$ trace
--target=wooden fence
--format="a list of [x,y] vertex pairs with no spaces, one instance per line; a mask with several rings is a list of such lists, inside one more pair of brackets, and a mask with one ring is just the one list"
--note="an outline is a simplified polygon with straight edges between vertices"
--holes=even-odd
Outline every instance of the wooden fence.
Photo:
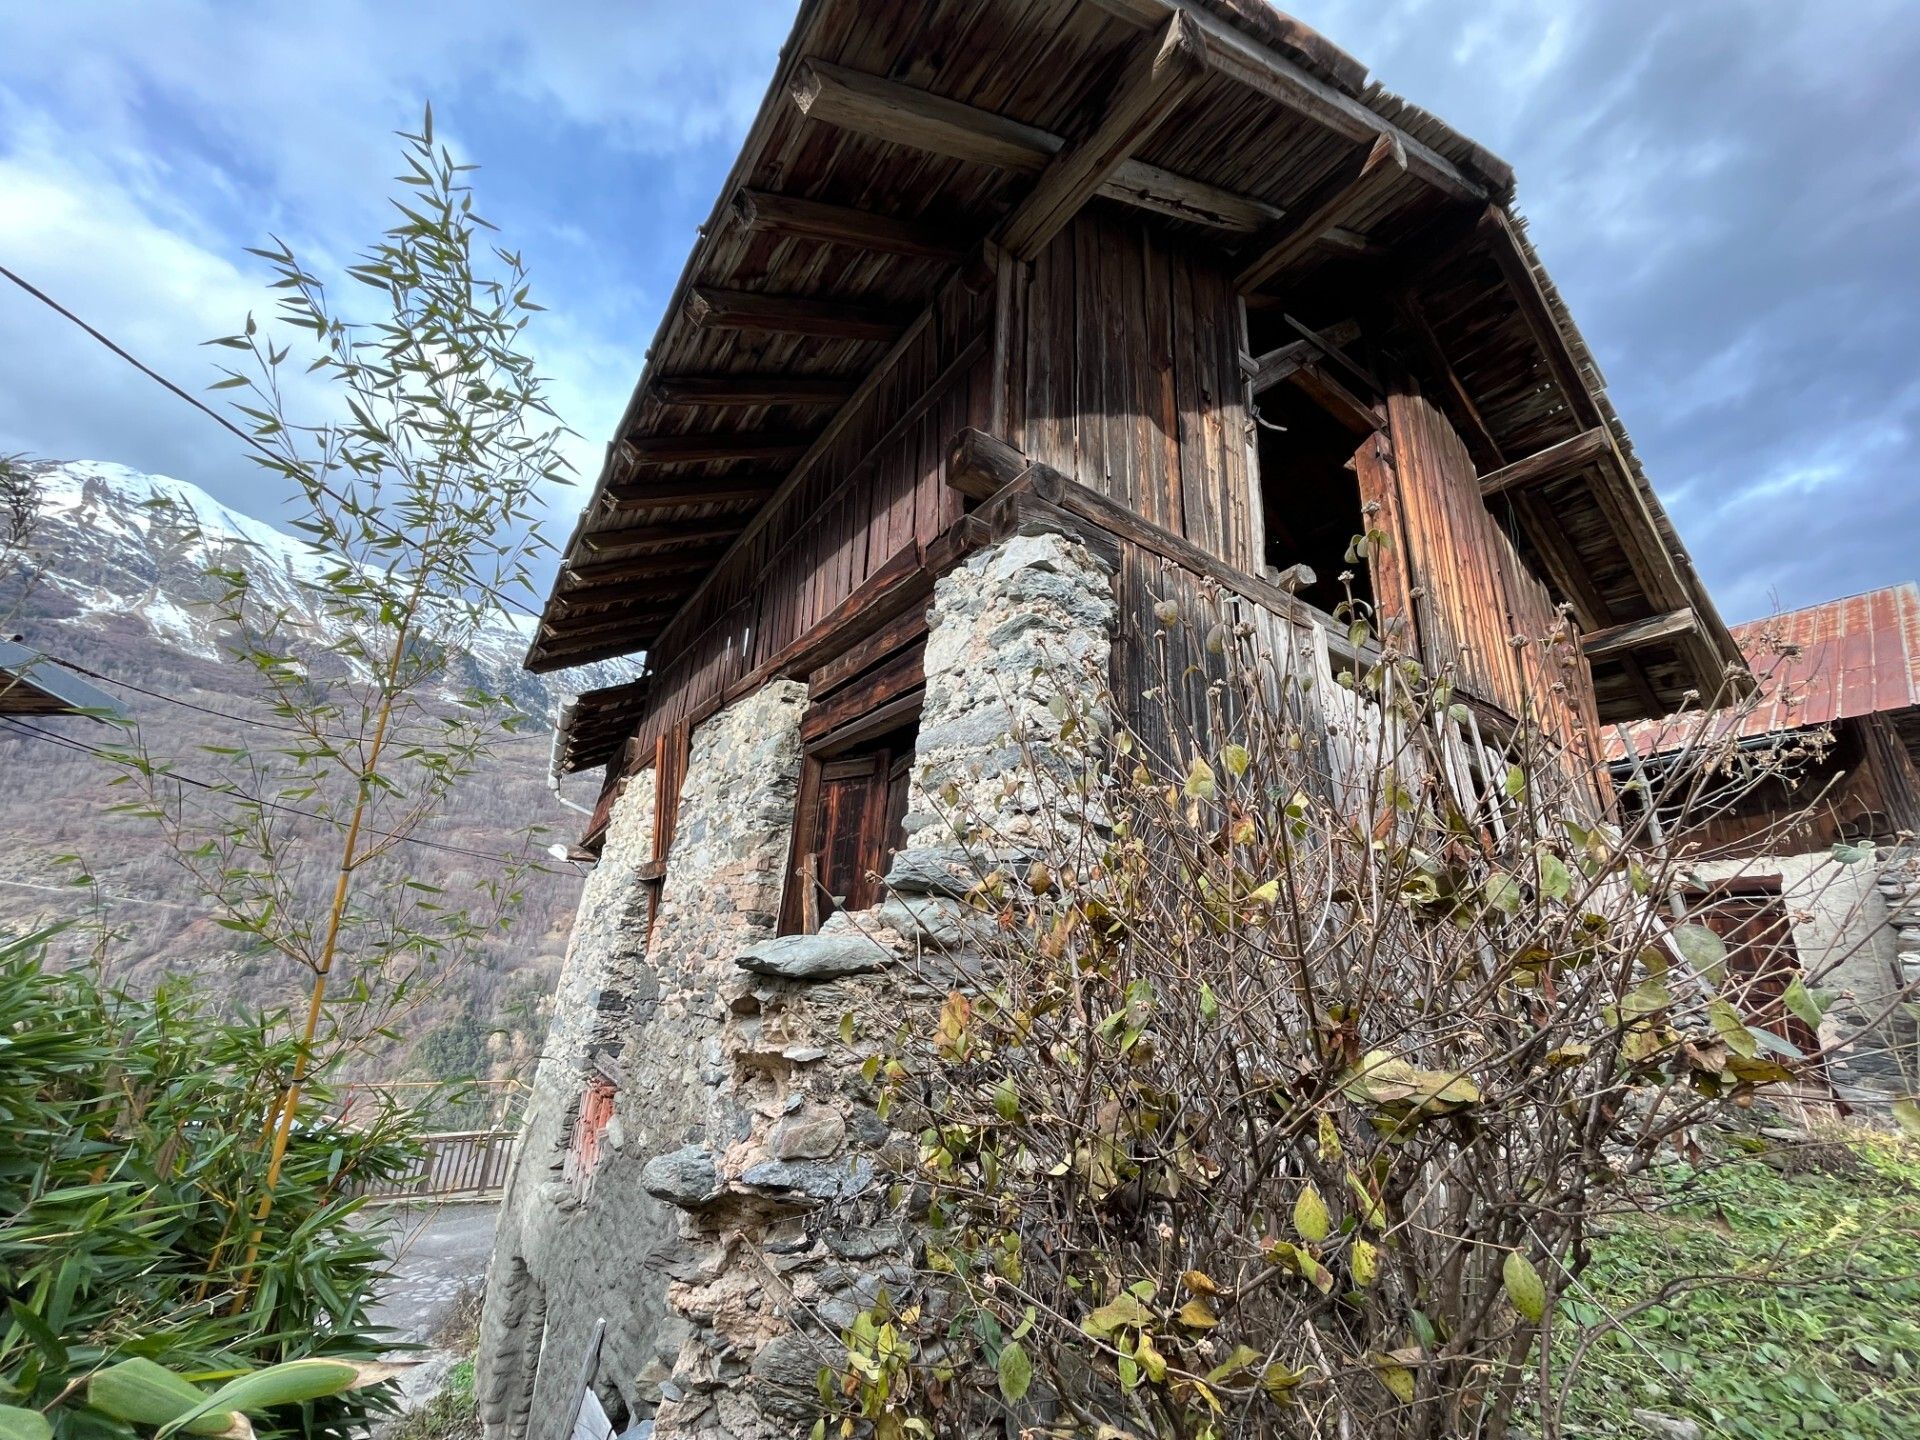
[[472,1200],[492,1198],[504,1188],[518,1129],[492,1129],[424,1135],[425,1152],[407,1171],[388,1180],[369,1185],[360,1193],[376,1200]]

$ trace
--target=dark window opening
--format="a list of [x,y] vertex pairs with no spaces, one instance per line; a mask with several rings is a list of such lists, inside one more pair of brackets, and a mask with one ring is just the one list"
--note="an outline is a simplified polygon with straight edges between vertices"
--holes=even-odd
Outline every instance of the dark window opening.
[[[1366,532],[1359,483],[1351,464],[1358,442],[1352,430],[1329,413],[1296,384],[1282,382],[1254,398],[1259,419],[1258,440],[1259,483],[1266,541],[1265,562],[1270,571],[1283,573],[1302,564],[1313,572],[1312,582],[1290,586],[1303,601],[1331,614],[1349,597],[1370,604],[1373,597],[1368,564],[1346,560],[1353,541]],[[1349,570],[1353,576],[1349,587],[1338,578]]]
[[837,910],[861,910],[877,904],[883,896],[879,881],[903,843],[917,724],[910,724],[807,758],[794,834],[794,863],[782,916],[783,933],[809,933]]

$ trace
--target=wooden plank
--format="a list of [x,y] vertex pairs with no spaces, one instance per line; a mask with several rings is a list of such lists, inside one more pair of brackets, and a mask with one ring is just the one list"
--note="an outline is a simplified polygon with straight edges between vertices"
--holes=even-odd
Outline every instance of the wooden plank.
[[744,461],[776,462],[790,460],[806,450],[810,438],[798,433],[746,431],[644,436],[625,439],[617,446],[622,461],[629,469],[644,464],[669,464]]
[[781,405],[840,405],[855,391],[855,379],[830,376],[735,374],[665,376],[651,382],[651,394],[664,406],[727,406],[750,407]]
[[[1264,4],[1256,22],[1263,38],[1292,60],[1300,61],[1332,77],[1335,84],[1348,91],[1358,91],[1367,81],[1367,67],[1311,27]],[[1158,26],[1171,14],[1185,16],[1199,25],[1215,29],[1226,23],[1191,0],[1089,0],[1094,6],[1143,29]]]
[[1584,635],[1581,640],[1581,649],[1589,660],[1604,657],[1698,631],[1698,615],[1691,606],[1619,625]]
[[1512,183],[1511,168],[1485,150],[1476,155],[1476,167],[1487,175],[1487,184],[1465,173],[1451,161],[1347,95],[1224,22],[1207,23],[1211,18],[1187,3],[1181,7],[1197,14],[1208,50],[1209,63],[1215,71],[1354,142],[1371,145],[1380,135],[1394,135],[1405,148],[1409,173],[1449,195],[1462,199],[1483,200]]
[[[738,533],[739,522],[696,521],[683,525],[638,526],[626,529],[595,532],[583,537],[580,549],[598,555],[668,546],[690,545],[730,538]],[[567,567],[582,575],[595,574],[600,563],[615,564],[620,562],[590,562]]]
[[604,493],[605,508],[617,512],[669,508],[690,505],[754,502],[764,501],[774,494],[780,479],[773,476],[728,476],[722,479],[708,479],[700,477],[622,482],[608,486]]
[[802,739],[809,744],[857,719],[874,713],[924,686],[924,648],[916,647],[900,652],[871,672],[842,686],[827,701],[810,705],[803,727]]
[[1612,454],[1612,437],[1604,426],[1588,429],[1570,438],[1481,476],[1480,487],[1483,496],[1492,496],[1514,488],[1533,486],[1567,476]]
[[[1067,145],[1053,133],[904,84],[815,59],[804,64],[790,91],[796,106],[810,118],[877,139],[1018,174],[1039,175]],[[1279,219],[1281,212],[1268,203],[1127,158],[1111,170],[1097,194],[1184,220],[1250,234]]]
[[1306,363],[1295,368],[1287,377],[1288,381],[1308,395],[1323,410],[1357,436],[1363,436],[1381,428],[1386,423],[1376,408],[1352,392],[1322,363]]
[[952,227],[902,219],[895,216],[760,190],[743,189],[735,195],[734,213],[747,231],[849,246],[870,252],[955,263],[971,252],[972,244]]
[[1477,466],[1484,472],[1496,469],[1504,463],[1504,455],[1480,409],[1443,350],[1414,293],[1410,290],[1400,298],[1399,306],[1406,330],[1411,333],[1430,371],[1443,385],[1451,403],[1448,407],[1455,420],[1455,427],[1470,450]]
[[1257,357],[1248,357],[1243,368],[1248,376],[1250,393],[1255,396],[1264,393],[1288,378],[1299,368],[1323,353],[1314,342],[1302,339],[1280,346]]
[[895,652],[922,639],[929,629],[925,609],[907,609],[866,639],[857,643],[811,672],[808,680],[809,694],[814,700],[823,697]]
[[1054,156],[1033,187],[1001,225],[998,242],[1017,259],[1031,260],[1195,91],[1205,76],[1203,53],[1195,25],[1176,12],[1150,41],[1143,42],[1109,97],[1106,109],[1089,132]]
[[1241,292],[1254,291],[1301,260],[1331,230],[1397,182],[1407,171],[1408,162],[1404,143],[1396,133],[1381,132],[1367,151],[1320,183],[1275,229],[1255,239],[1234,283]]
[[806,296],[766,294],[699,286],[690,293],[686,306],[689,322],[700,327],[861,341],[889,341],[897,337],[908,322],[900,312],[886,307]]
[[[577,592],[606,582],[677,573],[702,568],[714,562],[724,552],[722,546],[687,546],[665,553],[563,567],[559,579],[559,590],[569,592],[566,598],[576,598]],[[723,538],[732,538],[729,531]]]
[[947,464],[947,485],[976,500],[989,500],[1031,468],[1032,462],[1006,442],[970,426],[960,431],[950,443]]

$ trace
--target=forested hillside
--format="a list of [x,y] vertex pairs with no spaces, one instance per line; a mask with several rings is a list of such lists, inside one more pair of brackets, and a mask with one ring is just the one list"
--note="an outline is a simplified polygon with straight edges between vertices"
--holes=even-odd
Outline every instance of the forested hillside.
[[[278,605],[307,605],[315,564],[295,540],[183,483],[107,465],[76,462],[32,467],[39,511],[25,557],[0,584],[0,629],[84,670],[127,711],[149,753],[173,761],[184,775],[213,773],[214,751],[290,740],[246,689],[251,672],[223,660],[205,567],[241,561]],[[114,767],[86,748],[112,745],[122,737],[111,726],[70,718],[0,726],[0,933],[15,933],[75,912],[77,899],[90,897],[93,924],[76,926],[63,937],[65,955],[76,962],[99,954],[114,977],[145,991],[171,975],[188,975],[238,1009],[293,1005],[303,999],[299,977],[273,957],[246,952],[193,889],[149,820],[112,813],[127,794]],[[462,785],[451,811],[406,846],[411,877],[459,895],[502,866],[493,856],[529,851],[538,859],[512,927],[456,972],[432,977],[403,1019],[400,1041],[355,1069],[382,1076],[512,1074],[537,1047],[584,871],[544,852],[575,837],[583,817],[558,805],[545,786],[550,734],[539,724],[503,742],[496,765]],[[456,667],[512,695],[527,714],[544,722],[561,692],[611,683],[630,672],[614,665],[538,679],[519,670],[525,634],[504,624],[482,638]],[[152,504],[158,496],[192,512],[201,534],[184,538]],[[325,884],[324,845],[301,845],[316,873],[302,883]],[[304,840],[323,827],[292,817],[293,832]],[[591,801],[591,784],[579,786],[570,798]]]

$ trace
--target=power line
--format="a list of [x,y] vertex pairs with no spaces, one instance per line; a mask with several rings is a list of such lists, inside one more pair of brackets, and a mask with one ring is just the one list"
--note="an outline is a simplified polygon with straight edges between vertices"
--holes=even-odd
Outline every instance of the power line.
[[[185,700],[176,696],[152,690],[122,678],[102,673],[61,656],[56,663],[70,670],[141,695],[214,717],[241,724],[314,738],[316,731],[256,717],[243,717]],[[545,734],[525,735],[506,734],[498,743],[551,743],[551,731]],[[370,737],[358,737],[327,732],[316,732],[323,738],[359,744]]]
[[[116,903],[128,903],[174,909],[193,914],[211,915],[217,912],[201,910],[176,902],[153,898],[108,893],[90,885],[86,891],[95,898]],[[77,885],[52,885],[0,877],[0,885],[46,892],[70,895],[82,887]]]
[[[170,392],[213,420],[242,441],[277,463],[283,458],[200,399],[143,362],[116,342],[49,295],[4,265],[0,265],[0,275],[75,325],[115,355]],[[541,615],[521,601],[502,592],[473,576],[470,583],[503,605],[537,619]],[[372,527],[406,543],[407,538],[402,532],[367,514],[355,516]],[[347,506],[346,499],[317,479],[313,484],[336,503]]]
[[[170,768],[155,772],[164,778],[213,793],[226,795],[263,808],[306,818],[343,830],[346,823],[334,817],[256,796],[230,785],[209,781]],[[62,747],[88,754],[112,764],[124,763],[123,759],[97,747],[31,725],[14,717],[0,717],[0,724],[19,733]],[[375,837],[497,864],[508,864],[508,857],[392,832],[369,829],[365,832]],[[567,873],[529,862],[527,868],[541,874],[563,876]]]

